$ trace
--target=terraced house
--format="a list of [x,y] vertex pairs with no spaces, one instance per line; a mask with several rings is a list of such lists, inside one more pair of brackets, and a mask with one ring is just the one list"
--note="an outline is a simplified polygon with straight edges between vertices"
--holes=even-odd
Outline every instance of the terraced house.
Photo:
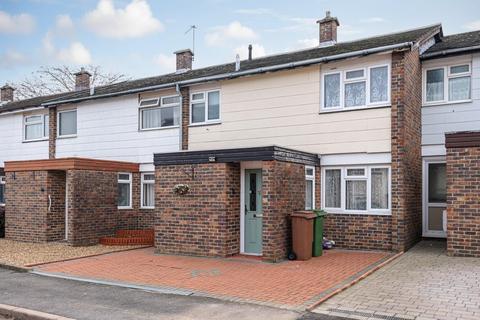
[[329,213],[326,219],[326,236],[346,248],[401,251],[409,248],[422,237],[446,237],[450,255],[480,256],[480,221],[479,182],[480,132],[457,132],[480,130],[480,32],[444,36],[440,24],[348,42],[337,42],[338,19],[327,14],[319,23],[319,47],[198,69],[192,69],[193,53],[189,50],[176,51],[177,69],[175,73],[94,88],[89,86],[89,74],[82,69],[77,75],[77,91],[57,95],[13,102],[13,87],[3,86],[0,122],[2,137],[0,163],[3,173],[1,195],[5,204],[6,238],[24,241],[66,241],[73,245],[90,245],[123,229],[154,229],[156,247],[159,252],[211,256],[228,256],[240,253],[258,255],[269,261],[283,260],[291,249],[289,213],[321,207]]

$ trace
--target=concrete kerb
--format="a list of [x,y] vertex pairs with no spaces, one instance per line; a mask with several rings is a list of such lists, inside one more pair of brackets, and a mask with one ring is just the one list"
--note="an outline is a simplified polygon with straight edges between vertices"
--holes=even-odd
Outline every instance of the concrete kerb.
[[0,316],[11,318],[15,320],[74,320],[74,319],[56,315],[46,313],[28,309],[12,306],[8,305],[0,304]]

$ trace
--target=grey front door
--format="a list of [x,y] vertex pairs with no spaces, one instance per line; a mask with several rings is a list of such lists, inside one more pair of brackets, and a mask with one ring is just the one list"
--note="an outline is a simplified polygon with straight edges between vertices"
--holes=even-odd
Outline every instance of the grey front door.
[[263,220],[262,201],[262,169],[245,169],[245,219],[244,242],[244,253],[261,254],[262,252],[262,224]]
[[446,164],[442,161],[437,161],[427,160],[425,168],[426,168],[425,177],[426,178],[425,185],[426,186],[424,203],[423,232],[423,236],[428,237],[435,237],[446,238],[446,210],[447,206],[446,202],[447,195],[446,172]]

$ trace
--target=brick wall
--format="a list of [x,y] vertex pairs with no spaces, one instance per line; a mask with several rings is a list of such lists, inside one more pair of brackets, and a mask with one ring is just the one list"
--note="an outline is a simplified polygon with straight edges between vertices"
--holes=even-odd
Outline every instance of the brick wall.
[[291,220],[289,216],[293,212],[305,209],[305,169],[304,165],[277,161],[264,161],[262,166],[263,180],[263,259],[271,261],[278,261],[286,258],[291,249]]
[[421,67],[417,48],[411,51],[401,51],[392,53],[391,114],[391,134],[392,148],[391,152],[392,160],[391,168],[392,176],[392,239],[393,249],[400,251],[406,250],[421,239],[422,221],[421,183],[422,175],[421,146]]
[[447,251],[449,255],[458,256],[480,257],[480,153],[480,147],[461,147],[457,148],[447,148]]
[[[4,212],[5,214],[5,208],[4,206],[0,206],[0,238],[4,237],[4,231],[5,217]],[[0,168],[0,177],[5,175],[3,168]]]
[[[239,245],[240,233],[239,229],[240,187],[240,169],[239,164],[214,163],[212,164],[156,166],[156,202],[155,245],[159,253],[211,256],[228,256],[239,252]],[[178,195],[172,190],[176,184],[188,184],[191,190],[185,195]]]

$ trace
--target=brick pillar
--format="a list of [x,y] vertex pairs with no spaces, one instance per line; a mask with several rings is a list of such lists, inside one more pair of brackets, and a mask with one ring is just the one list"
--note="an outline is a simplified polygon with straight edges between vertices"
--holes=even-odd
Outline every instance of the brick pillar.
[[0,89],[0,102],[8,102],[13,101],[14,97],[14,88],[6,84],[2,87]]
[[391,165],[392,183],[392,241],[394,249],[400,251],[406,250],[416,243],[421,237],[422,223],[422,189],[421,185],[422,175],[421,142],[421,69],[418,50],[416,48],[411,51],[401,51],[392,53],[391,114],[391,151],[392,161]]
[[182,127],[182,133],[181,150],[188,150],[189,127],[190,117],[190,91],[188,87],[183,87],[180,89],[180,93],[182,97],[182,114],[181,118],[182,124],[181,129]]
[[335,17],[331,17],[330,15],[330,11],[327,11],[326,14],[325,18],[322,19],[317,21],[319,25],[319,40],[320,44],[325,43],[331,42],[336,43],[337,41],[337,27],[339,26],[339,22],[337,18]]
[[52,107],[50,108],[49,109],[49,159],[55,159],[56,157],[56,147],[57,125],[57,109],[56,107]]

